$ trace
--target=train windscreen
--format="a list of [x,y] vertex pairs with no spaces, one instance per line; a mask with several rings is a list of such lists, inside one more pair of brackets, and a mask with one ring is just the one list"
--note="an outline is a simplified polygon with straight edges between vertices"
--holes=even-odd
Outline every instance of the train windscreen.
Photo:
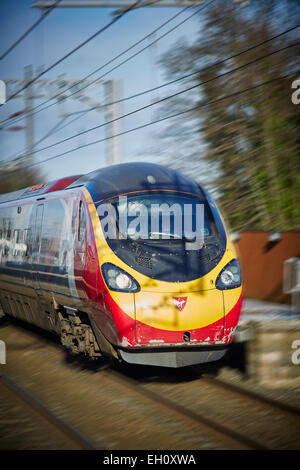
[[116,212],[118,233],[121,238],[137,240],[148,242],[167,240],[174,242],[182,240],[186,242],[195,242],[196,240],[204,242],[205,238],[216,235],[216,231],[213,219],[208,206],[202,199],[182,194],[165,193],[139,194],[132,196],[122,196],[117,199],[114,199],[113,204]]

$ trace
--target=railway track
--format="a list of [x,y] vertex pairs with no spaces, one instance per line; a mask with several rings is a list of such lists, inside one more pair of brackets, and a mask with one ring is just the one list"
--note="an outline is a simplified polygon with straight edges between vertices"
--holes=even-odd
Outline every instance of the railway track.
[[[101,373],[118,386],[125,387],[132,393],[140,395],[146,401],[145,405],[149,407],[149,401],[163,412],[171,415],[175,414],[179,420],[189,426],[191,422],[198,425],[215,438],[234,449],[246,449],[263,450],[267,448],[227,427],[215,422],[199,413],[195,413],[177,404],[158,394],[152,392],[139,385],[136,381],[124,377],[120,374],[110,371]],[[85,435],[65,420],[60,417],[36,396],[34,395],[6,373],[0,372],[0,381],[11,391],[19,397],[28,405],[48,421],[57,429],[62,432],[77,446],[81,449],[94,450],[100,450],[100,447],[89,437]]]
[[195,423],[204,429],[215,438],[234,449],[268,450],[268,448],[260,443],[242,434],[237,432],[233,429],[218,422],[201,413],[192,411],[188,408],[184,407],[179,404],[174,402],[163,395],[152,391],[141,385],[138,382],[113,371],[105,372],[105,374],[108,374],[109,378],[121,385],[126,387],[133,392],[138,394],[148,401],[150,401],[160,408],[162,412],[165,412],[177,415],[181,421],[188,425],[192,422]]
[[[0,375],[0,381],[48,420],[80,448],[99,449],[133,449],[137,448],[150,449],[193,449],[202,448],[239,449],[267,449],[276,448],[276,444],[265,438],[265,429],[269,429],[273,422],[282,429],[277,443],[286,433],[286,429],[292,427],[290,432],[299,432],[299,409],[217,379],[206,376],[196,377],[192,380],[161,383],[154,380],[146,382],[121,371],[106,368],[96,371],[87,369],[83,360],[67,364],[63,359],[64,353],[58,345],[52,343],[29,330],[17,329],[13,324],[5,327],[8,334],[8,349],[14,357],[13,364],[8,356],[9,371]],[[248,409],[252,418],[257,411],[258,433],[249,417],[242,417]],[[26,350],[26,355],[30,355],[30,361],[19,364],[18,358],[21,350]],[[41,377],[34,383],[35,372],[38,368]],[[293,443],[286,442],[287,448],[295,448]],[[53,376],[57,385],[53,387]],[[53,412],[58,408],[62,413]],[[33,342],[36,348],[30,348]]]
[[258,393],[253,391],[219,379],[220,378],[213,378],[207,375],[201,376],[201,382],[205,382],[212,385],[227,391],[237,396],[242,397],[258,402],[262,404],[281,411],[288,415],[292,416],[296,419],[300,414],[300,408],[289,404]]
[[99,450],[99,448],[93,441],[78,430],[65,420],[60,417],[43,402],[10,376],[0,370],[0,382],[10,391],[22,399],[25,404],[30,407],[52,425],[55,429],[62,433],[80,449],[87,450]]
[[[287,448],[298,449],[300,441],[299,427],[300,423],[299,417],[300,411],[299,407],[288,404],[253,391],[219,379],[205,375],[189,383],[188,393],[182,393],[183,387],[179,384],[172,389],[168,386],[164,386],[163,393],[168,395],[168,399],[178,403],[184,403],[184,408],[205,410],[203,418],[209,417],[208,425],[213,429],[219,430],[236,439],[250,448],[263,449],[276,449],[286,445]],[[204,397],[208,397],[205,402],[200,396],[204,391]],[[149,383],[147,387],[153,388],[153,384]],[[275,438],[277,445],[273,443]],[[227,423],[224,427],[222,423]],[[204,386],[208,389],[203,390]]]
[[[102,372],[109,380],[114,382],[119,386],[128,388],[131,393],[138,394],[146,401],[151,402],[164,413],[177,416],[181,421],[188,426],[191,422],[198,425],[214,437],[232,448],[242,449],[265,450],[268,448],[259,443],[237,432],[198,413],[193,412],[175,403],[168,399],[141,386],[135,381],[129,378],[125,378],[120,374],[113,371],[106,372]],[[59,416],[37,397],[30,392],[6,373],[0,372],[0,381],[11,391],[23,400],[27,404],[53,425],[57,429],[62,432],[81,449],[94,450],[100,450],[99,446],[91,440],[91,438],[85,435]],[[149,402],[145,404],[149,407]]]
[[[271,448],[257,440],[250,438],[244,433],[238,432],[232,427],[219,422],[202,413],[193,411],[188,407],[182,406],[177,402],[173,401],[161,393],[157,393],[143,385],[141,386],[139,382],[114,371],[108,371],[111,377],[119,383],[138,393],[154,403],[159,403],[162,409],[165,408],[173,412],[186,422],[195,422],[201,425],[211,434],[216,438],[227,444],[235,446],[242,446],[242,448],[260,450],[267,450]],[[199,378],[200,382],[199,386],[204,383],[212,387],[217,388],[243,400],[246,401],[245,406],[249,406],[249,402],[254,401],[260,404],[282,412],[296,422],[296,426],[300,425],[299,418],[300,412],[300,408],[291,405],[280,401],[224,381],[217,378],[213,378],[208,375],[204,375]]]

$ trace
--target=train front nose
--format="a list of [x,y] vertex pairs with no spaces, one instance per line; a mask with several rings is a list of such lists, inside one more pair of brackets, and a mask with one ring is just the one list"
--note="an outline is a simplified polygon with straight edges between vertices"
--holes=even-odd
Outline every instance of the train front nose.
[[210,289],[197,292],[155,292],[141,291],[135,294],[135,339],[137,344],[144,345],[151,345],[182,343],[188,343],[195,344],[204,342],[212,344],[222,341],[224,334],[224,305],[222,292],[216,289]]
[[149,292],[142,289],[134,294],[135,327],[134,332],[134,347],[119,349],[119,355],[126,362],[133,364],[144,364],[163,367],[170,367],[175,368],[216,361],[223,357],[227,348],[223,343],[224,333],[224,305],[222,292],[215,289],[204,290],[195,292],[161,292],[155,291]]

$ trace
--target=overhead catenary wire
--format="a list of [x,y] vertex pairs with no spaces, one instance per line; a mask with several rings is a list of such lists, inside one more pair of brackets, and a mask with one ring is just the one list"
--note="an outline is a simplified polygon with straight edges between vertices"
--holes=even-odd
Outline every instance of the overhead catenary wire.
[[[70,95],[61,99],[68,99],[84,90],[103,78],[118,68],[131,60],[171,33],[180,26],[189,20],[202,10],[211,4],[216,0],[211,0],[211,1],[200,7],[195,10],[192,14],[185,18],[177,24],[170,29],[135,53],[130,56],[106,72],[102,75],[98,77],[78,90],[76,90]],[[180,12],[175,15],[153,31],[145,36],[140,40],[133,45],[128,48],[117,56],[95,70],[88,75],[80,81],[84,81],[111,63],[115,60],[120,57],[139,44],[151,36],[175,18],[180,14],[185,12],[188,9],[193,7],[187,6]],[[75,86],[79,84],[77,83],[59,93],[61,95]],[[51,100],[58,97],[56,94]]]
[[[101,106],[108,106],[122,102],[131,99],[135,98],[173,84],[216,66],[221,65],[226,62],[249,52],[290,32],[300,27],[300,23],[294,26],[252,46],[228,57],[220,60],[203,68],[202,68],[173,80],[139,93],[134,94],[129,97],[117,100],[110,103],[104,104]],[[79,90],[77,90],[69,96],[62,99],[66,99],[81,91],[102,78],[115,69],[127,62],[138,54],[146,49],[146,47],[131,56],[99,77],[93,82],[84,86]],[[75,85],[72,86],[37,106],[30,111],[30,115],[35,114],[47,109],[56,104],[55,102],[37,110],[39,107],[55,98],[57,98]],[[93,107],[88,110],[79,112],[82,116],[77,117],[71,121],[73,122],[97,108]],[[93,74],[101,69],[97,69],[80,81],[86,80],[88,78]],[[118,57],[136,45],[138,44],[136,43],[125,51],[117,56]],[[102,68],[111,63],[112,59],[101,67]],[[12,124],[22,119],[22,117],[14,120]],[[147,47],[150,47],[155,42],[151,42]],[[161,36],[155,40],[156,42],[163,37]],[[150,35],[146,35],[141,41],[142,41]],[[161,26],[152,32],[156,32]],[[184,20],[185,21],[191,17],[189,17]],[[176,27],[182,23],[181,21]]]
[[[175,79],[162,84],[151,88],[117,100],[107,103],[105,103],[98,107],[97,106],[87,109],[79,111],[72,113],[72,115],[77,114],[80,114],[68,123],[65,124],[61,129],[68,126],[72,123],[78,119],[80,119],[90,112],[96,110],[100,107],[102,108],[125,102],[126,101],[130,100],[161,89],[179,82],[217,66],[221,65],[226,62],[246,53],[251,51],[287,33],[300,27],[300,24],[299,24],[279,34],[250,47],[249,48],[224,59],[218,61],[213,63],[208,66],[200,68],[193,72],[184,75]],[[154,44],[151,42],[150,46]]]
[[[209,3],[196,10],[196,11],[169,30],[162,35],[157,38],[142,49],[138,51],[134,54],[108,71],[103,75],[97,78],[91,82],[84,85],[81,89],[77,90],[67,97],[62,98],[67,99],[87,88],[111,72],[123,65],[136,56],[156,43],[179,26],[181,25],[190,19],[196,14],[200,12],[203,8],[210,5],[215,0],[211,0]],[[296,29],[300,26],[299,24],[279,34],[261,42],[258,45],[252,46],[245,50],[240,53],[237,53],[228,58],[221,60],[214,64],[214,66],[220,65],[224,62],[237,57],[242,54],[250,51],[256,48]],[[172,84],[196,74],[200,72],[197,70],[178,79],[169,82],[165,85],[154,87],[147,91],[148,93],[155,91],[164,86]],[[92,75],[100,70],[99,68],[87,76],[83,80],[88,78]],[[59,95],[63,94],[70,89],[76,85],[73,85],[66,90],[59,93]],[[156,32],[158,28],[151,33],[143,38],[143,40]],[[133,97],[142,96],[140,95],[145,93],[143,92],[139,94],[133,95]],[[125,101],[121,99],[113,103]],[[58,97],[56,94],[52,99]]]
[[[121,99],[102,105],[103,106],[109,106],[142,96],[147,93],[151,93],[158,90],[184,80],[214,67],[218,66],[253,50],[296,29],[300,27],[300,24],[295,26],[259,43],[226,58],[213,63],[209,65],[196,70],[196,71],[189,73],[175,79],[149,89]],[[91,108],[85,111],[91,111],[96,108]]]
[[[12,114],[6,117],[5,119],[1,120],[0,121],[0,125],[3,122],[10,120],[24,113],[26,111],[24,110],[20,110],[22,111],[15,112]],[[11,125],[11,123],[8,124]]]
[[30,80],[22,87],[14,93],[7,98],[6,103],[8,102],[30,86],[39,79],[39,78],[47,73],[72,55],[83,47],[88,43],[101,34],[119,20],[143,0],[138,0],[129,7],[114,18],[108,23],[86,39],[66,54],[44,70],[42,71],[31,80]]
[[[57,132],[62,130],[66,125],[62,125],[64,121],[68,120],[69,115],[62,117],[44,136],[34,143],[34,147],[35,147],[45,140],[47,139]],[[1,163],[9,162],[7,161],[12,161],[16,158],[20,158],[23,154],[21,156],[20,152],[15,152],[9,159]]]
[[61,129],[61,124],[66,120],[68,116],[63,116],[48,132],[40,139],[34,144],[35,146],[39,144],[48,138],[56,132],[56,131]]
[[66,92],[79,85],[96,73],[112,63],[119,58],[143,42],[152,35],[161,29],[177,17],[182,14],[188,9],[193,7],[189,5],[179,12],[174,15],[148,34],[105,63],[93,71],[88,74],[77,82],[36,106],[28,112],[32,115],[48,109],[58,103],[54,102],[47,104],[51,101],[62,96],[61,101],[68,99],[105,77],[110,73],[131,60],[159,41],[165,37],[205,8],[211,4],[216,0],[212,0],[209,2],[196,9],[192,14],[164,33],[149,44],[132,55],[106,72],[78,90],[76,89],[70,96],[65,96]]
[[44,151],[83,135],[106,126],[120,120],[133,115],[139,112],[149,108],[170,99],[197,88],[205,84],[209,83],[218,79],[225,76],[229,75],[252,65],[275,54],[296,46],[300,44],[300,40],[299,42],[290,44],[284,47],[268,53],[255,59],[223,73],[194,85],[162,98],[141,107],[123,115],[93,127],[77,133],[71,136],[65,138],[57,142],[48,145],[40,149],[33,151],[32,154],[36,154],[42,151]]
[[[158,86],[152,88],[118,100],[108,103],[101,105],[103,107],[111,106],[115,104],[124,102],[165,87],[186,79],[217,66],[225,63],[233,59],[251,51],[263,45],[288,33],[300,27],[300,24],[298,24],[268,39],[258,43],[248,48],[226,58],[222,59],[188,74],[182,76]],[[59,129],[61,130],[77,120],[81,118],[88,113],[99,108],[97,107],[92,107],[91,109],[85,110],[80,111],[73,114],[80,114]],[[273,51],[266,55],[253,60],[257,61],[281,51],[287,48],[297,45],[297,43],[295,43],[279,50]],[[20,151],[10,156],[7,161],[14,158],[20,154]],[[253,62],[247,63],[241,66],[242,68],[249,65]],[[153,105],[158,103],[156,101],[150,104]],[[38,151],[46,150],[45,148],[41,149],[36,150]],[[202,84],[198,84],[194,87],[200,86]],[[58,144],[53,144],[50,146],[57,145]],[[218,78],[217,76],[212,79]],[[11,122],[14,124],[16,121]],[[87,130],[82,132],[88,132]],[[229,71],[228,73],[233,73]],[[167,99],[168,97],[163,99]],[[36,145],[39,143],[38,141]]]
[[[144,41],[169,23],[188,9],[193,7],[190,5],[174,15],[141,39],[98,68],[70,87],[65,89],[29,111],[24,111],[25,114],[29,112],[29,116],[40,112],[56,104],[56,101],[43,108],[39,108],[43,105],[65,93],[68,90],[76,86],[88,78],[92,75],[111,63]],[[103,75],[87,85],[83,86],[81,89],[74,92],[69,96],[63,96],[60,101],[69,98],[83,89],[91,85],[110,73],[112,71],[124,64],[147,49],[190,19],[204,8],[211,4],[216,0],[212,0],[199,8],[198,8],[190,15],[179,23],[174,26],[149,44],[105,73]],[[69,122],[62,126],[56,126],[51,135],[56,132],[61,130],[84,116],[87,112],[81,111],[82,116],[77,116]],[[9,159],[13,159],[20,156],[20,152],[16,152]],[[12,123],[18,122],[21,119],[15,119]],[[40,141],[37,141],[34,146],[39,145]],[[97,107],[93,107],[88,110],[98,109]],[[101,106],[107,106],[110,104],[105,104]],[[41,140],[44,140],[48,137],[45,137]]]
[[2,60],[14,49],[35,29],[55,8],[61,1],[62,0],[57,0],[54,4],[50,6],[47,10],[43,12],[39,19],[27,30],[0,56],[0,61]]
[[154,120],[150,122],[104,138],[100,139],[84,144],[75,147],[71,149],[38,162],[23,166],[22,168],[25,169],[42,164],[55,159],[60,158],[68,154],[72,153],[76,151],[114,138],[136,131],[167,120],[185,114],[192,112],[204,107],[213,105],[217,104],[222,101],[228,99],[233,98],[266,85],[288,78],[297,74],[300,72],[300,69],[294,71],[284,75],[269,80],[255,85],[247,88],[219,98],[218,99],[199,104],[191,108]]

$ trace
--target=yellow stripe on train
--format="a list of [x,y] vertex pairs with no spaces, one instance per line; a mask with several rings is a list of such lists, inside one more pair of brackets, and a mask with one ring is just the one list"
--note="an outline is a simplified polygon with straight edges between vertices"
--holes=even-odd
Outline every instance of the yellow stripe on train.
[[[150,278],[140,273],[126,264],[115,254],[106,241],[96,208],[91,196],[87,189],[83,188],[88,205],[94,231],[99,263],[100,268],[106,262],[112,263],[126,271],[135,278],[141,287],[141,291],[135,294],[118,292],[108,289],[112,298],[127,315],[134,319],[159,329],[176,331],[196,329],[206,326],[219,320],[231,310],[237,302],[241,294],[242,287],[225,291],[221,291],[215,288],[215,281],[223,267],[236,256],[235,252],[227,234],[227,245],[224,255],[218,265],[206,275],[198,279],[186,282],[171,283]],[[188,297],[186,304],[182,312],[177,308],[172,297]]]

